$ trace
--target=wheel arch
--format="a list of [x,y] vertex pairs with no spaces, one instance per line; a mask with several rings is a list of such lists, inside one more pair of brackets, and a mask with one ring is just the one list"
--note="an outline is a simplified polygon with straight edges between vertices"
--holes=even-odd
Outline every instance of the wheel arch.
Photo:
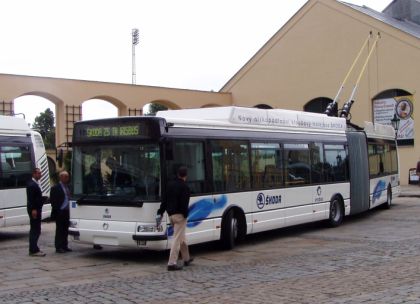
[[[331,196],[329,207],[328,222],[329,227],[335,227],[340,226],[345,217],[345,210],[344,199],[341,193],[336,193]],[[340,211],[341,215],[340,217],[337,217],[336,208],[334,208],[335,205],[339,206]]]
[[229,206],[229,207],[225,209],[222,215],[222,220],[221,227],[225,226],[223,224],[226,218],[228,213],[232,210],[234,214],[234,215],[238,220],[239,228],[240,228],[238,232],[239,234],[239,239],[243,239],[247,233],[247,224],[244,210],[239,206],[235,204]]
[[344,208],[344,198],[341,193],[337,192],[338,193],[335,193],[331,196],[330,201],[330,202],[334,200],[336,198],[338,198],[339,199],[341,204],[343,205],[342,207]]

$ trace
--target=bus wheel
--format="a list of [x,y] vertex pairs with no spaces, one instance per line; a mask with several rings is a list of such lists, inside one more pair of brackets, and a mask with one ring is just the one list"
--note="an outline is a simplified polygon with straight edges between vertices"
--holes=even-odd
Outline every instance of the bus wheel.
[[392,204],[392,192],[391,188],[388,188],[387,193],[387,200],[385,204],[382,206],[386,209],[390,209]]
[[232,208],[225,216],[222,223],[221,238],[221,244],[223,249],[228,250],[233,249],[235,245],[236,241],[238,237],[239,222],[235,215],[234,211]]
[[334,197],[331,202],[330,205],[330,214],[328,222],[330,227],[335,227],[339,226],[342,222],[344,217],[344,210],[343,205],[341,201],[338,197]]

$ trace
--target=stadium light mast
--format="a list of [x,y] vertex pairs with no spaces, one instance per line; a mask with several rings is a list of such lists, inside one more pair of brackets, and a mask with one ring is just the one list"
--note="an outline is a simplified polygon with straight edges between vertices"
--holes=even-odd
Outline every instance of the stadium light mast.
[[136,73],[135,56],[135,48],[136,46],[139,42],[139,31],[137,28],[133,28],[135,29],[132,29],[132,84],[136,84]]

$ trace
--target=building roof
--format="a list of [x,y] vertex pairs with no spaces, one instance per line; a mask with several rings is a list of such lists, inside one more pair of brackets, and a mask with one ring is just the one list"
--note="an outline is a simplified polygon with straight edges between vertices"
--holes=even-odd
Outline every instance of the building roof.
[[420,25],[408,20],[403,20],[397,19],[388,14],[381,12],[376,11],[366,6],[360,6],[340,1],[342,3],[358,11],[367,15],[396,28],[419,39],[420,39]]
[[[220,90],[220,92],[229,92],[234,85],[248,70],[252,68],[255,63],[271,49],[271,47],[281,39],[282,35],[288,31],[305,13],[305,12],[313,7],[313,4],[320,3],[324,3],[330,5],[338,5],[343,6],[358,13],[366,15],[381,22],[385,25],[399,30],[402,32],[407,34],[415,39],[420,39],[420,0],[394,0],[385,8],[383,12],[379,12],[366,6],[355,5],[341,0],[308,0],[305,4],[279,31],[275,33],[273,37],[255,54],[250,59],[238,72],[224,84]],[[410,6],[406,3],[409,2]]]

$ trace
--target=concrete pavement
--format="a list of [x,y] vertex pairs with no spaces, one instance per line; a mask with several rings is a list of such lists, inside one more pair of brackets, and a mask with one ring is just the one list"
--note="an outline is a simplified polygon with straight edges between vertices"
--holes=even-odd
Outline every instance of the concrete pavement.
[[403,197],[394,199],[391,210],[373,210],[363,214],[347,218],[341,227],[333,229],[326,228],[322,222],[263,233],[247,237],[246,241],[231,251],[221,251],[212,243],[192,247],[191,251],[196,258],[193,265],[180,272],[166,272],[167,252],[151,252],[108,247],[98,251],[88,246],[70,243],[75,252],[65,254],[55,254],[53,245],[54,223],[44,224],[40,243],[47,256],[41,259],[27,256],[27,225],[0,230],[0,303],[171,303],[178,301],[185,303],[383,303],[420,303],[420,206],[418,198],[414,196],[420,194],[418,186],[403,187]]
[[401,197],[420,197],[420,185],[403,185],[405,186],[401,186]]

